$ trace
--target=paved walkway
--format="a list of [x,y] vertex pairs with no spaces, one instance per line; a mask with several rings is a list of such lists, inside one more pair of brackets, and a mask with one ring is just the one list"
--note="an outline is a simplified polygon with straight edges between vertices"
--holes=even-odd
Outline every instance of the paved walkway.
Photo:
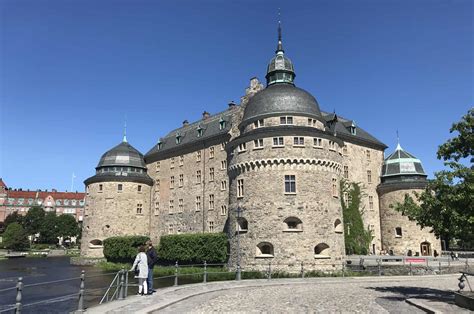
[[209,313],[213,312],[252,313],[268,312],[277,313],[351,312],[366,313],[424,313],[425,311],[437,313],[473,313],[454,305],[452,295],[449,291],[456,290],[458,274],[448,275],[418,276],[327,278],[284,279],[230,281],[188,285],[161,289],[153,296],[132,296],[122,301],[116,301],[88,309],[87,313]]

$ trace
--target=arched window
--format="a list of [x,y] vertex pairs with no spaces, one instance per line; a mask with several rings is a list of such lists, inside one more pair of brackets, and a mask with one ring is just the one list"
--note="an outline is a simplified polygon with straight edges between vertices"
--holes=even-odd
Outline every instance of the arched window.
[[238,233],[244,233],[248,232],[248,222],[245,218],[241,217],[238,217],[237,220],[237,224],[236,229]]
[[97,239],[94,239],[89,242],[89,248],[102,248],[103,246],[103,244],[101,240]]
[[320,243],[314,247],[314,257],[317,259],[328,259],[330,258],[329,253],[329,246],[325,243]]
[[273,258],[274,256],[274,251],[273,246],[271,243],[267,242],[262,242],[258,244],[256,250],[256,257],[261,258]]
[[302,222],[299,218],[295,217],[289,217],[284,220],[285,228],[283,231],[286,232],[301,232],[303,231],[302,226]]
[[335,233],[343,233],[343,225],[340,219],[336,219],[334,223],[334,229]]

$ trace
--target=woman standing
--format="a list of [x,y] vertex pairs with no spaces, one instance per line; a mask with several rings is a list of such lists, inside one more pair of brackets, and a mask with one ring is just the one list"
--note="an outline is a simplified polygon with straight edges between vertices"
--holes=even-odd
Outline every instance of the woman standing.
[[135,260],[130,271],[134,271],[134,270],[137,265],[139,273],[134,277],[139,279],[139,287],[138,294],[145,295],[147,295],[147,287],[148,267],[147,256],[145,252],[146,251],[145,246],[141,245],[138,250],[139,250],[139,252],[136,256]]

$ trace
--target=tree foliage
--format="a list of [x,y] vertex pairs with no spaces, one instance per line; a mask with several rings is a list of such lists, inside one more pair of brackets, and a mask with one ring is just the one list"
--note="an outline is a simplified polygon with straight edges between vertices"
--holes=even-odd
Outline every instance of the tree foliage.
[[27,235],[23,227],[17,222],[12,222],[14,223],[10,223],[3,234],[3,244],[5,248],[15,250],[23,250],[29,248],[29,241]]
[[225,263],[227,259],[227,237],[225,233],[201,233],[197,234],[190,234],[168,235],[162,236],[160,239],[160,244],[157,252],[160,261],[164,263],[173,263],[177,261],[181,264],[187,264],[202,263],[205,261],[208,263]]
[[21,225],[23,225],[24,217],[16,211],[7,216],[4,221],[4,228],[7,228],[9,224],[16,222],[17,223]]
[[23,226],[28,235],[34,235],[40,232],[41,227],[45,216],[45,212],[41,207],[37,206],[32,206],[28,211],[23,220]]
[[[341,198],[341,203],[343,210],[344,230],[345,246],[346,254],[353,254],[366,255],[369,251],[369,247],[373,237],[372,233],[369,229],[365,229],[362,218],[363,210],[361,206],[361,200],[364,195],[359,183],[350,183],[346,181],[341,181],[341,195],[345,196]],[[346,206],[345,197],[348,197],[348,206]]]
[[39,243],[48,244],[57,244],[58,242],[59,233],[58,226],[58,218],[54,212],[49,212],[45,215],[39,230],[40,235],[39,239]]
[[103,241],[103,252],[105,257],[109,262],[124,263],[132,263],[135,257],[138,252],[137,247],[144,244],[150,238],[146,236],[118,236],[108,238]]
[[66,214],[64,214],[57,217],[57,230],[58,236],[65,238],[70,237],[75,237],[79,235],[80,231],[79,224],[78,224],[73,216]]
[[[417,201],[406,195],[403,203],[397,203],[394,208],[415,221],[422,227],[431,227],[436,235],[448,239],[459,239],[461,246],[473,248],[474,242],[474,169],[473,165],[474,135],[474,109],[471,108],[465,116],[458,122],[453,124],[450,133],[457,132],[457,136],[440,145],[436,157],[445,161],[446,170],[435,173],[435,179],[429,181],[427,187],[422,193],[416,194]],[[466,166],[462,163],[463,159],[467,159],[471,166]]]

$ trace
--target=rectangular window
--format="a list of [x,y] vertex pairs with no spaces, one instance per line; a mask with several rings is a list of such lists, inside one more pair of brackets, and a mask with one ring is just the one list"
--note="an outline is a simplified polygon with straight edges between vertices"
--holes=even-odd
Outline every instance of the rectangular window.
[[238,150],[239,153],[247,151],[246,150],[246,143],[241,143],[240,145],[239,143]]
[[346,146],[344,146],[342,150],[344,156],[348,156],[348,147]]
[[255,128],[259,128],[264,126],[264,119],[259,119],[261,120],[258,120],[254,122],[254,126]]
[[262,149],[263,147],[263,139],[258,139],[254,140],[254,149]]
[[344,192],[343,196],[344,200],[345,207],[348,208],[349,206],[349,196],[347,192]]
[[244,180],[242,179],[238,179],[237,182],[237,197],[241,198],[242,197],[244,196]]
[[221,143],[221,147],[220,150],[223,151],[225,150],[225,145],[226,147],[227,142],[223,142],[225,143]]
[[372,210],[374,209],[373,196],[371,196],[367,197],[369,198],[369,209]]
[[122,191],[123,189],[123,185],[122,184],[118,184],[118,191]]
[[155,170],[156,168],[156,172],[159,172],[160,170],[161,164],[160,166],[160,161],[157,161],[156,164],[155,168],[156,166]]
[[367,179],[368,183],[372,183],[372,175],[371,170],[367,170]]
[[403,233],[402,235],[402,228],[400,227],[396,227],[395,230],[395,236],[398,237],[402,237]]
[[160,206],[159,207],[159,202],[155,202],[155,209],[154,214],[157,215],[158,215]]
[[180,213],[184,212],[184,201],[183,199],[179,199],[178,202],[178,209]]
[[209,197],[209,210],[213,210],[214,208],[214,194],[210,194]]
[[283,125],[292,125],[293,123],[293,117],[289,116],[283,116],[285,117],[280,117],[280,124]]
[[318,120],[314,119],[308,118],[308,126],[309,126],[315,127],[316,125],[316,121]]
[[195,210],[198,211],[200,211],[202,209],[201,202],[201,196],[196,196],[195,206]]
[[196,158],[197,162],[200,162],[201,160],[201,151],[200,150],[196,152]]
[[99,192],[102,192],[103,190],[103,185],[101,184],[99,184]]
[[225,191],[227,187],[227,181],[223,180],[225,181],[221,181],[221,191]]
[[183,187],[184,183],[184,176],[185,175],[181,174],[179,176],[179,187]]
[[320,138],[313,138],[313,146],[318,148],[322,148],[323,147],[322,143],[322,139]]
[[284,145],[284,138],[282,137],[274,137],[273,140],[273,147],[283,147]]
[[285,193],[296,193],[296,180],[295,175],[285,175]]
[[213,221],[209,221],[208,224],[209,232],[214,232],[214,223]]
[[333,141],[329,141],[329,150],[335,151],[336,149],[336,143]]
[[336,178],[332,178],[332,196],[334,197],[338,197],[338,191],[337,180]]
[[343,171],[343,175],[345,179],[348,179],[349,177],[349,171],[348,166],[344,166]]
[[196,175],[196,184],[201,184],[201,170],[197,170]]
[[214,147],[212,146],[210,147],[209,148],[209,157],[210,159],[214,158]]
[[174,200],[169,200],[169,214],[173,214],[174,212]]
[[158,191],[159,191],[160,187],[160,181],[161,180],[157,179],[155,181],[155,190]]
[[227,162],[228,161],[224,160],[222,161],[221,162],[221,170],[226,170],[227,168]]
[[137,206],[136,213],[138,214],[142,214],[142,209],[143,207],[141,203],[138,203]]
[[180,155],[179,160],[179,166],[183,166],[184,164],[184,155]]
[[174,187],[175,181],[175,177],[173,176],[171,176],[170,181],[170,189],[173,189]]
[[137,186],[137,191],[140,192],[142,191],[142,186],[140,185]]
[[210,182],[214,181],[214,168],[209,168],[209,180]]
[[371,157],[370,150],[366,150],[366,155],[367,161],[370,161]]
[[173,234],[174,231],[173,224],[169,224],[168,230],[168,234]]
[[222,205],[221,208],[221,215],[223,216],[227,215],[227,209],[226,205]]
[[174,168],[175,163],[175,159],[173,156],[170,161],[170,167],[171,169]]
[[294,146],[304,146],[304,137],[294,137]]

